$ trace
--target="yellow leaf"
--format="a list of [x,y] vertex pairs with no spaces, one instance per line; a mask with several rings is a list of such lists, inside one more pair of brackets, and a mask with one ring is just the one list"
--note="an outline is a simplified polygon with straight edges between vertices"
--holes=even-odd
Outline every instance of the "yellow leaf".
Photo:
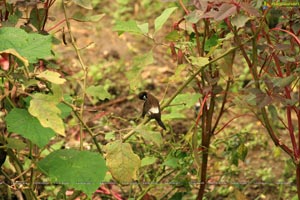
[[44,71],[38,75],[36,76],[39,78],[44,79],[50,82],[57,84],[63,84],[66,80],[62,78],[59,77],[62,76],[58,73],[53,71],[45,70],[47,71]]
[[28,67],[29,65],[29,63],[27,59],[19,54],[15,49],[5,49],[7,50],[0,51],[0,54],[5,53],[11,54],[15,56],[21,61],[24,63],[25,67]]
[[138,155],[137,155],[133,152],[131,147],[129,143],[122,143],[122,141],[116,141],[106,145],[107,156],[106,157],[106,163],[109,170],[114,178],[122,184],[129,184],[132,180],[133,178],[135,181],[137,175],[137,171],[141,165],[141,161]]
[[36,117],[40,122],[42,126],[51,128],[52,129],[57,133],[63,136],[65,136],[65,129],[63,121],[61,117],[60,116],[61,112],[57,105],[59,102],[56,97],[52,95],[40,94],[33,94],[31,102],[30,100],[30,105],[28,110],[30,114]]

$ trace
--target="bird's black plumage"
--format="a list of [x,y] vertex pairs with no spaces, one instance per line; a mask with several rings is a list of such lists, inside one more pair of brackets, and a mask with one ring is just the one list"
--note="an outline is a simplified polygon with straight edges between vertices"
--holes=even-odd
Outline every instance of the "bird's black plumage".
[[155,119],[160,126],[165,130],[166,130],[166,128],[164,124],[161,120],[161,112],[159,102],[154,96],[149,93],[148,93],[144,91],[144,92],[139,93],[138,97],[140,97],[138,98],[144,101],[144,102],[142,114],[143,119],[146,114],[150,119]]

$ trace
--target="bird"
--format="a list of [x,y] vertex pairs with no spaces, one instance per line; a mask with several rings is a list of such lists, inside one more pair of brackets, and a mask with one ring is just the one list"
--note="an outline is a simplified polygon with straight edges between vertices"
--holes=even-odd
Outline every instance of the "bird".
[[160,126],[161,127],[165,130],[167,129],[161,119],[161,111],[160,107],[159,102],[156,97],[155,97],[151,94],[147,92],[143,91],[144,92],[140,92],[138,96],[139,98],[140,99],[144,101],[142,114],[142,118],[144,118],[146,114],[150,119],[155,119]]

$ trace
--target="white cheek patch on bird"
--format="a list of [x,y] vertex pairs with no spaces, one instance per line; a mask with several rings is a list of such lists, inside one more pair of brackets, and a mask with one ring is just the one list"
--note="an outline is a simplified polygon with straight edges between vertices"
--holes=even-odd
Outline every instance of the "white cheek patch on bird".
[[159,112],[159,108],[157,107],[151,107],[148,112],[150,114],[148,115],[154,114],[158,114]]

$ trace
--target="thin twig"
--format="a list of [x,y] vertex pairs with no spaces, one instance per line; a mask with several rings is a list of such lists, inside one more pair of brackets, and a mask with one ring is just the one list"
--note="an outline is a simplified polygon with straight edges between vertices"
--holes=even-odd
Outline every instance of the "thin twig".
[[87,126],[87,125],[83,120],[81,116],[78,112],[78,109],[73,105],[65,101],[62,101],[64,104],[70,107],[77,118],[81,124],[87,131],[90,135],[99,153],[102,154],[102,152],[101,148],[96,139],[97,134],[93,134],[95,133],[91,130],[91,128]]
[[[74,48],[80,64],[84,74],[83,76],[82,95],[82,101],[80,110],[79,115],[80,113],[80,119],[83,119],[83,114],[84,106],[86,95],[87,78],[88,72],[88,68],[84,63],[79,49],[77,46],[76,42],[72,33],[72,31],[68,16],[66,10],[65,6],[65,2],[66,1],[62,0],[62,5],[66,21],[67,28],[68,28],[69,35],[71,39],[71,43],[73,47]],[[81,126],[80,129],[80,150],[83,150],[83,130]]]

